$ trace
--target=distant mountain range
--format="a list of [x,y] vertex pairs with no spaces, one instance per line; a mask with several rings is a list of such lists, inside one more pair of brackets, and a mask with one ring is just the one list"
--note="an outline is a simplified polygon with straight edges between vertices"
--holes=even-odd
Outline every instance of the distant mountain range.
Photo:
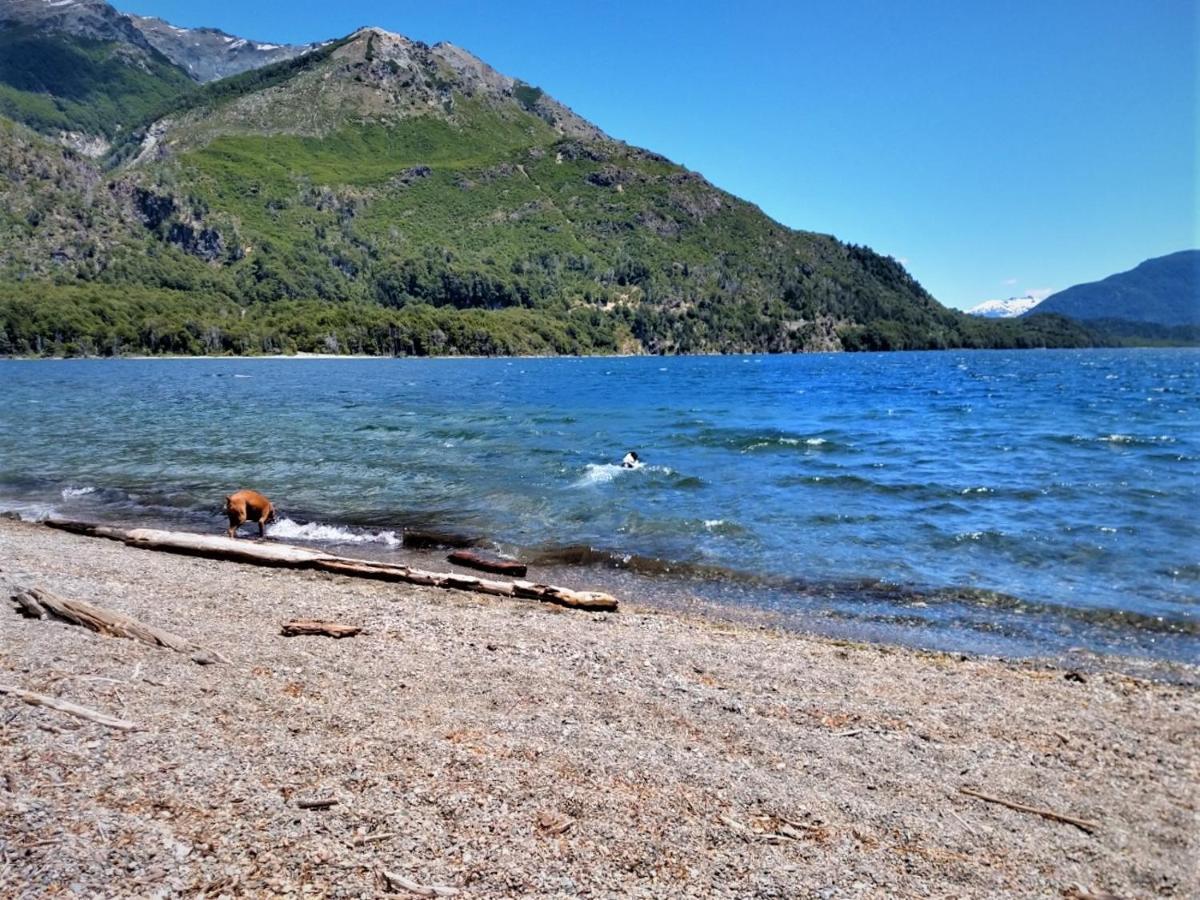
[[1186,250],[1145,261],[1131,270],[1110,276],[1100,281],[1072,286],[1047,298],[1037,307],[1037,312],[1053,313],[1086,322],[1099,321],[1142,323],[1166,327],[1200,326],[1200,250]]
[[986,301],[966,310],[967,314],[988,318],[1013,318],[1028,312],[1038,305],[1041,301],[1031,296],[1027,296],[1009,298],[1004,300],[992,300]]
[[1084,345],[1096,340],[1088,330],[1057,316],[991,322],[942,307],[896,260],[823,234],[790,229],[661,155],[617,141],[536,86],[508,77],[452,43],[428,45],[373,27],[321,44],[288,47],[121,14],[100,0],[0,0],[0,335],[0,353],[248,353],[305,350],[375,353],[681,353]]

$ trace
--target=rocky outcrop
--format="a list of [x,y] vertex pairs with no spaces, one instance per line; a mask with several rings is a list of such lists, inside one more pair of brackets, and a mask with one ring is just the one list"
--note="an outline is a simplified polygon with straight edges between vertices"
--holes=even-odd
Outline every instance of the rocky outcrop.
[[182,222],[174,222],[168,230],[166,240],[185,252],[210,262],[216,261],[225,254],[225,244],[219,232],[212,228],[198,228]]

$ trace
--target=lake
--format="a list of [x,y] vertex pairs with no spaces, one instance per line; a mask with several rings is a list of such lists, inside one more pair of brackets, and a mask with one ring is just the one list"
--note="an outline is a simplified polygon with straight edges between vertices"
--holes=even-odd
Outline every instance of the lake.
[[[699,599],[819,632],[961,651],[1040,657],[1075,651],[1190,661],[1200,656],[1200,530],[1200,350],[1140,349],[727,357],[539,359],[272,359],[0,361],[0,507],[31,517],[52,515],[221,531],[221,497],[238,487],[254,487],[274,498],[283,516],[268,532],[275,538],[445,567],[442,554],[415,554],[400,546],[406,527],[467,533],[536,564],[530,574],[667,604]],[[632,448],[645,465],[626,470],[617,463]]]

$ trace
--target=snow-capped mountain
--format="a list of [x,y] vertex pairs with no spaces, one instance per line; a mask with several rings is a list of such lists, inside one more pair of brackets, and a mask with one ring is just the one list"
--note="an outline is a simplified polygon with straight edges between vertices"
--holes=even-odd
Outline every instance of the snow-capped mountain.
[[313,49],[318,45],[286,45],[260,42],[234,36],[213,28],[181,28],[157,18],[128,14],[127,18],[149,43],[199,82],[207,82],[297,56]]
[[967,314],[988,318],[1013,318],[1024,314],[1039,304],[1042,300],[1029,295],[1001,300],[989,300],[967,310]]

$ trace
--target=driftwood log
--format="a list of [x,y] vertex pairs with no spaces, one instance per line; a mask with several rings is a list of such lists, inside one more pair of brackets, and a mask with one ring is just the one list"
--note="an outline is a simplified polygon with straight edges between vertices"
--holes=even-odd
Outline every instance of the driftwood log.
[[48,519],[47,526],[80,534],[117,540],[134,547],[266,566],[323,571],[342,575],[468,591],[532,600],[592,611],[616,611],[619,601],[607,593],[574,590],[527,581],[497,581],[456,573],[436,573],[401,565],[338,556],[318,550],[277,543],[234,539],[223,536],[145,529],[124,529],[82,522]]
[[361,627],[325,621],[310,619],[296,619],[283,623],[281,631],[283,636],[294,636],[315,635],[339,638],[354,636],[361,632]]
[[86,628],[99,634],[136,640],[152,645],[204,658],[203,664],[214,661],[229,662],[223,656],[163,629],[144,623],[130,616],[103,608],[82,600],[62,597],[40,587],[17,590],[12,596],[26,616],[41,619],[53,616]]
[[522,578],[527,574],[527,565],[521,562],[474,550],[465,549],[452,552],[447,556],[447,560],[456,564],[488,572]]
[[133,722],[114,717],[102,712],[54,697],[20,689],[12,686],[0,685],[0,695],[10,695],[31,705],[40,706],[62,712],[118,730],[129,731],[137,730],[139,726]]
[[402,536],[402,543],[404,547],[412,549],[464,548],[474,547],[480,541],[476,538],[464,535],[437,531],[404,529]]

